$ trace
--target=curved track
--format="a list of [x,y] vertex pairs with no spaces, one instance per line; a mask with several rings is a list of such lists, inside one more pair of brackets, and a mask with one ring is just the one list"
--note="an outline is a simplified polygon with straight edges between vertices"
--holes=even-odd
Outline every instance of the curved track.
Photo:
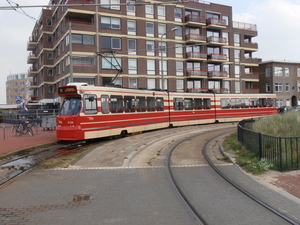
[[[197,201],[201,202],[201,197],[197,200],[189,198],[191,194],[184,191],[188,188],[185,188],[186,184],[182,184],[182,178],[178,178],[178,176],[174,175],[174,168],[171,169],[172,153],[181,148],[180,145],[184,145],[184,143],[193,139],[199,139],[202,135],[207,135],[211,136],[203,145],[202,151],[203,155],[210,166],[215,171],[232,186],[234,187],[249,198],[244,204],[244,205],[248,204],[255,208],[245,210],[242,218],[247,218],[248,211],[258,210],[260,212],[260,216],[253,217],[253,224],[258,224],[254,221],[264,220],[265,217],[265,222],[259,224],[269,224],[268,220],[272,221],[272,224],[289,224],[298,225],[299,222],[276,208],[272,207],[266,202],[262,199],[260,199],[252,194],[241,186],[234,182],[227,174],[222,172],[222,165],[221,167],[218,161],[216,165],[216,160],[213,153],[211,153],[212,149],[210,148],[213,142],[217,140],[220,136],[224,136],[224,134],[219,134],[220,130],[216,131],[211,131],[205,134],[197,134],[183,139],[175,143],[170,149],[167,154],[165,163],[166,173],[169,181],[174,188],[176,192],[192,216],[197,223],[202,225],[211,224],[229,224],[226,222],[224,223],[220,222],[217,211],[215,216],[213,216],[214,212],[209,212],[212,215],[208,216],[208,212],[202,213],[206,211],[204,210],[202,204],[199,208],[199,204],[193,205]],[[237,217],[231,220],[231,224],[240,224],[245,222],[238,221],[241,217]],[[248,201],[252,201],[253,199],[259,206],[252,204],[248,203]],[[263,207],[272,213],[269,213],[264,210],[259,209],[261,205]],[[232,212],[226,210],[229,214],[232,213],[233,214],[237,211],[234,207]],[[226,193],[233,196],[228,198],[234,198],[235,193]],[[240,204],[237,199],[233,201],[233,203]],[[208,193],[210,188],[209,186],[206,189]],[[213,202],[216,200],[212,199],[209,201]],[[205,202],[205,204],[210,204],[210,202]],[[224,199],[229,197],[228,196],[224,196]],[[216,209],[219,207],[215,207]],[[248,224],[247,222],[244,224]]]

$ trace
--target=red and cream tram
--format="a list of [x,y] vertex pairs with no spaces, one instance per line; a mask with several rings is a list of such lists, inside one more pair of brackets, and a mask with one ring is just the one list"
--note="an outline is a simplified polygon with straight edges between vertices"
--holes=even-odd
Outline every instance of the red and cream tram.
[[58,88],[58,93],[62,100],[60,113],[57,117],[57,140],[81,140],[112,136],[163,128],[174,126],[180,126],[220,122],[238,121],[243,119],[259,117],[276,113],[275,100],[276,95],[272,94],[226,94],[204,93],[185,93],[130,89],[110,87],[92,86],[80,83],[76,83],[63,86]]

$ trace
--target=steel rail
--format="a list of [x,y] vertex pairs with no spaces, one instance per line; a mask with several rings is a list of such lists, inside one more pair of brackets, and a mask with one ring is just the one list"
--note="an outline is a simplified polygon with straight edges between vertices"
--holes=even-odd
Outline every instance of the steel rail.
[[222,135],[218,135],[208,140],[207,141],[204,145],[202,151],[203,154],[206,160],[211,167],[224,179],[229,183],[240,191],[247,196],[270,211],[288,222],[291,224],[296,225],[300,225],[299,223],[287,216],[283,213],[271,206],[261,200],[243,188],[233,181],[220,170],[212,161],[209,157],[207,153],[207,145],[214,139],[225,134],[220,134]]

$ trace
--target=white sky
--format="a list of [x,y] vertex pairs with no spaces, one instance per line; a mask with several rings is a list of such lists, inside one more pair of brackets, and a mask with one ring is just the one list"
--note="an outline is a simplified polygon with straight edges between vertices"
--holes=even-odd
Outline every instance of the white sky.
[[[300,61],[299,50],[300,52],[300,0],[250,0],[246,1],[236,0],[216,0],[211,2],[225,5],[232,6],[234,21],[256,24],[258,29],[258,37],[255,37],[253,41],[258,43],[259,49],[255,56],[264,60],[274,60]],[[27,62],[27,57],[30,53],[27,50],[27,42],[31,33],[35,23],[29,18],[24,15],[13,10],[0,10],[0,93],[0,104],[6,104],[6,90],[5,83],[9,74],[20,73],[27,72],[30,66]],[[12,0],[19,5],[44,5],[48,4],[49,0]],[[38,19],[42,8],[24,8],[25,12],[32,17]],[[0,6],[10,6],[6,0],[0,0]]]

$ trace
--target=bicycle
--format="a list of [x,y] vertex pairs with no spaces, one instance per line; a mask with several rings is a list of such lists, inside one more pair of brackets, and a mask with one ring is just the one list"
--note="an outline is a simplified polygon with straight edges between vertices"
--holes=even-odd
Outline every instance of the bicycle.
[[12,131],[14,135],[15,136],[19,136],[23,134],[30,133],[28,134],[32,136],[35,135],[40,134],[42,130],[41,126],[38,125],[37,122],[33,122],[33,123],[27,120],[23,122],[21,122],[17,124],[12,127]]

